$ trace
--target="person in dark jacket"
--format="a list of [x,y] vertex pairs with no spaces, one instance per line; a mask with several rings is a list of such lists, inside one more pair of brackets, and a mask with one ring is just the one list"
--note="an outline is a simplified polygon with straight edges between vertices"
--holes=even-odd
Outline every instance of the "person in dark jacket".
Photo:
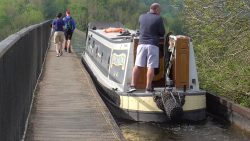
[[140,31],[139,40],[139,44],[137,48],[137,52],[136,56],[135,65],[133,68],[132,76],[132,80],[128,91],[126,92],[132,92],[136,91],[136,82],[139,78],[140,71],[143,67],[147,66],[147,76],[146,89],[146,93],[151,93],[153,92],[152,83],[154,76],[154,70],[159,67],[159,47],[158,49],[159,42],[159,38],[164,36],[165,32],[165,30],[163,20],[160,15],[160,5],[157,3],[153,3],[150,7],[150,11],[144,14],[143,14],[139,17]]
[[66,17],[63,18],[63,19],[65,23],[65,32],[64,30],[65,38],[65,44],[64,48],[66,52],[71,53],[71,39],[74,31],[76,27],[76,24],[74,20],[70,15],[70,11],[68,9],[66,12]]

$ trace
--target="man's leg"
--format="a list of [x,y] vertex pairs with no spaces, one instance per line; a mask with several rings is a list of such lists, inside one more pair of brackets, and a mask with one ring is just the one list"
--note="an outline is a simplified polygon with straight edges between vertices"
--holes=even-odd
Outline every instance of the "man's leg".
[[63,53],[62,50],[62,42],[60,42],[59,45],[59,51],[60,55],[59,53],[60,57]]
[[67,37],[68,41],[66,42],[68,42],[67,47],[68,53],[71,53],[71,40],[73,33],[73,31],[69,31],[68,33],[67,31]]
[[132,77],[131,86],[136,86],[137,82],[138,78],[139,80],[140,70],[141,68],[137,66],[134,66],[133,68]]
[[130,93],[136,91],[136,88],[135,87],[137,83],[137,81],[139,78],[140,70],[141,68],[137,66],[134,66],[133,69],[132,74],[132,78],[130,86],[127,92]]
[[60,53],[60,51],[59,53],[60,43],[56,43],[55,48],[56,46],[56,52],[58,58]]
[[146,90],[152,91],[152,80],[153,82],[155,68],[158,68],[159,66],[159,49],[158,47],[153,45],[148,45],[150,46],[147,46],[148,51],[147,62],[147,77]]
[[147,78],[146,89],[148,89],[152,90],[152,83],[154,76],[154,68],[148,68],[147,71]]
[[68,53],[71,53],[71,42],[70,38],[67,42],[67,49]]
[[67,43],[68,45],[66,37],[64,43],[64,49],[66,53],[67,51]]

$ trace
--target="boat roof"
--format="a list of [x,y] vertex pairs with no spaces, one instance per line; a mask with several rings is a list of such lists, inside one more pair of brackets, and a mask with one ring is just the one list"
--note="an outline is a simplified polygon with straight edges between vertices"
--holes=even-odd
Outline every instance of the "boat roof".
[[124,28],[124,26],[120,23],[119,22],[117,23],[110,24],[104,23],[95,23],[89,24],[89,31],[91,31],[111,42],[117,42],[115,43],[124,42],[131,42],[131,39],[136,36],[137,31],[129,29]]
[[131,39],[136,36],[135,35],[136,32],[133,30],[126,30],[126,33],[128,34],[124,34],[119,32],[105,32],[105,29],[98,29],[94,30],[92,29],[89,31],[91,31],[111,42],[131,42]]
[[88,24],[88,28],[91,29],[95,28],[98,29],[103,29],[111,27],[115,27],[118,28],[119,27],[124,28],[124,25],[122,23],[118,22],[110,22],[112,23],[108,22],[91,22]]

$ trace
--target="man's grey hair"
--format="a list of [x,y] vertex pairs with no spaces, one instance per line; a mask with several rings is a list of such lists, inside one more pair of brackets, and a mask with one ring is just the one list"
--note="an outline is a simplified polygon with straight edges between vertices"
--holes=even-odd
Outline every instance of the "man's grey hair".
[[160,8],[160,4],[158,3],[153,3],[152,5],[151,3],[150,10],[151,12],[152,10],[152,12],[159,8]]

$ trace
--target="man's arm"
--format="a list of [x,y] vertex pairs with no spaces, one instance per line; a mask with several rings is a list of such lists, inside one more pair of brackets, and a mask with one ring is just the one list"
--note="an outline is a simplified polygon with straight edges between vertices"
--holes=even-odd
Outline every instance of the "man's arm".
[[160,18],[159,23],[159,34],[160,36],[164,36],[165,32],[165,28],[164,25],[163,20],[164,19]]
[[71,20],[73,28],[73,32],[75,30],[76,26],[76,24],[73,18]]
[[54,28],[55,28],[56,20],[53,20],[51,24],[51,27]]

